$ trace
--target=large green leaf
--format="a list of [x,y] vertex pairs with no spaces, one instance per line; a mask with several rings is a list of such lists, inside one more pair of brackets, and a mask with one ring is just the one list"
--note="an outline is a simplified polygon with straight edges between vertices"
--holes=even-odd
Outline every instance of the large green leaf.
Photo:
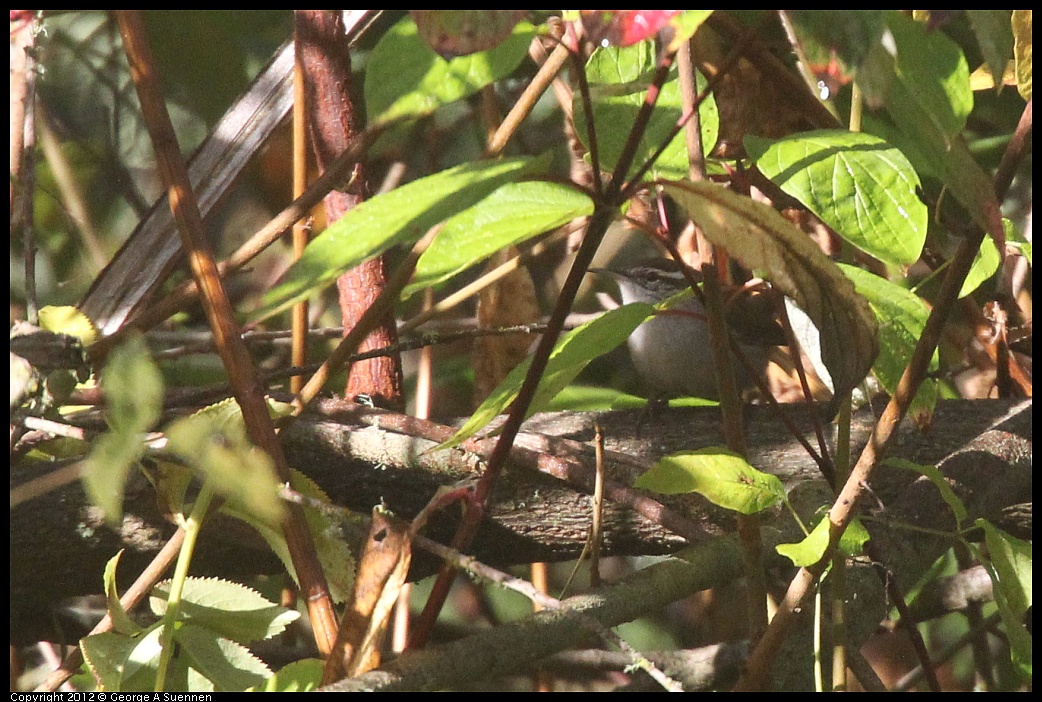
[[884,136],[907,156],[921,175],[934,174],[942,181],[974,220],[997,242],[1002,241],[1001,214],[990,176],[974,160],[961,134],[974,102],[966,59],[957,45],[942,32],[930,31],[924,25],[896,12],[886,14],[887,31],[858,71],[857,78],[869,104],[885,108],[896,129]]
[[[244,644],[259,640],[268,639],[283,632],[288,624],[299,618],[299,613],[281,606],[268,600],[255,590],[242,584],[216,578],[188,577],[184,584],[179,614],[181,619],[209,629],[228,639]],[[156,584],[150,600],[151,608],[156,615],[162,617],[166,612],[170,581],[166,580]]]
[[[886,12],[886,31],[859,69],[857,80],[865,91],[865,98],[872,106],[885,105],[888,110],[897,109],[905,114],[914,115],[915,122],[928,121],[944,136],[956,135],[964,128],[974,101],[969,82],[970,71],[964,55],[957,45],[942,32],[930,31],[924,24],[896,11]],[[861,81],[863,72],[879,72],[868,82]]]
[[[655,307],[644,303],[632,303],[612,310],[562,336],[550,356],[544,373],[528,410],[529,416],[543,408],[584,369],[591,360],[613,349],[625,341],[636,328],[654,313]],[[455,446],[473,436],[512,404],[516,398],[530,367],[530,357],[514,368],[453,437],[437,448],[446,448]]]
[[428,114],[439,107],[463,98],[512,73],[527,55],[528,48],[535,33],[534,27],[526,22],[518,23],[508,37],[489,50],[445,60],[429,47],[420,36],[413,18],[406,17],[385,33],[372,52],[367,62],[364,92],[367,111],[371,125],[406,117],[416,117]]
[[517,244],[593,211],[593,202],[588,195],[556,183],[532,181],[521,183],[508,183],[481,201],[447,220],[430,246],[420,258],[412,281],[405,289],[401,297],[408,297],[419,291],[447,280],[461,271],[487,258],[503,247]]
[[756,470],[741,456],[723,448],[710,447],[693,451],[680,452],[664,457],[634,482],[636,487],[664,494],[698,493],[717,505],[747,515],[755,514],[768,508],[785,498],[784,486],[776,476]]
[[843,396],[861,383],[871,368],[879,349],[878,330],[874,314],[866,301],[855,292],[854,286],[810,238],[768,206],[711,183],[674,182],[663,184],[666,191],[702,229],[708,239],[728,252],[774,285],[807,315],[819,332],[821,358],[830,375],[836,397]]
[[1001,262],[999,254],[993,242],[986,239],[982,243],[975,255],[975,258],[960,290],[959,297],[961,298],[971,294],[995,274]]
[[[646,95],[648,85],[655,65],[651,42],[645,41],[629,47],[601,47],[594,52],[587,65],[587,74],[590,85],[599,160],[602,169],[614,169]],[[674,72],[663,86],[650,120],[637,150],[633,168],[638,167],[658,149],[682,115],[682,102],[679,81]],[[680,130],[649,172],[650,177],[678,179],[689,175],[689,163],[684,132]],[[702,140],[707,152],[717,141],[719,121],[715,100],[710,96],[699,106]],[[576,92],[574,120],[582,142],[589,144],[588,123],[582,101]],[[698,90],[705,88],[705,79],[698,75]]]
[[[879,323],[880,352],[873,367],[876,376],[887,391],[893,393],[920,337],[929,314],[929,309],[923,300],[908,290],[880,277],[856,267],[840,264],[842,272],[853,281],[856,291],[867,299]],[[938,381],[932,378],[926,378],[921,385],[909,411],[911,416],[921,423],[931,415],[938,398]],[[935,350],[930,366],[931,372],[938,368],[938,355]]]
[[755,159],[760,170],[787,193],[799,200],[846,240],[883,261],[895,264],[911,264],[918,259],[927,234],[928,210],[915,193],[920,184],[918,176],[907,158],[899,151],[880,139],[871,135],[840,130],[827,130],[800,134],[774,141],[753,137],[745,138],[746,151]]
[[240,644],[221,637],[211,630],[185,622],[175,633],[175,640],[187,659],[189,665],[211,681],[216,691],[242,691],[261,684],[272,675],[272,671],[246,648]]
[[409,244],[420,238],[428,229],[479,201],[502,185],[523,175],[533,163],[532,159],[521,158],[467,163],[415,181],[362,203],[331,225],[308,245],[302,257],[289,268],[279,281],[265,296],[262,308],[252,316],[256,320],[270,316],[306,298],[310,293],[331,283],[342,273],[397,244]]

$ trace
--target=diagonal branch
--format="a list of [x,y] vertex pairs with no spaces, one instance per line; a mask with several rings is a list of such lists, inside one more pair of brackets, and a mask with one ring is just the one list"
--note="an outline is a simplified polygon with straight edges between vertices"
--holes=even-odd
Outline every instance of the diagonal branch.
[[[221,357],[233,388],[251,441],[264,450],[273,459],[280,481],[290,481],[291,472],[275,433],[259,378],[234,317],[234,311],[223,287],[209,244],[204,235],[201,217],[162,94],[159,78],[140,14],[136,11],[119,11],[117,16],[133,78],[155,150],[161,176],[166,187],[171,208],[196,282],[202,292],[202,302]],[[320,651],[327,652],[336,636],[336,623],[332,599],[301,509],[289,509],[283,528],[288,548],[306,600]]]

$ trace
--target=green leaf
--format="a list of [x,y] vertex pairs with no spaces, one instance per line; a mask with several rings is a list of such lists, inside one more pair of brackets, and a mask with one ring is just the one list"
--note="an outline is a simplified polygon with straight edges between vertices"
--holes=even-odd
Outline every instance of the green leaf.
[[777,553],[787,558],[797,567],[806,567],[819,562],[826,553],[829,542],[829,522],[828,518],[822,518],[807,536],[801,542],[788,544],[779,544],[776,548]]
[[285,514],[285,506],[278,496],[279,483],[273,461],[265,452],[249,443],[238,404],[225,405],[229,416],[222,418],[202,412],[176,421],[166,428],[167,450],[200,472],[206,481],[218,492],[264,521],[274,524],[280,524]]
[[103,576],[107,603],[106,608],[112,622],[112,628],[115,632],[126,635],[135,635],[144,630],[130,617],[121,604],[116,584],[116,574],[118,563],[123,552],[123,548],[107,562]]
[[419,36],[415,22],[408,17],[401,20],[383,35],[368,59],[364,88],[365,103],[370,122],[374,125],[405,117],[419,117],[430,113],[439,107],[461,99],[512,73],[525,58],[536,29],[526,21],[518,24],[507,38],[490,50],[446,60],[437,55]]
[[[887,12],[887,32],[858,73],[857,80],[864,90],[868,104],[884,106],[897,130],[886,139],[902,150],[921,175],[936,174],[979,226],[998,242],[1002,238],[1001,215],[990,176],[977,164],[960,134],[973,107],[973,97],[966,60],[958,46],[942,32],[929,32],[924,25],[896,12]],[[869,88],[876,83],[886,86],[881,89]],[[871,85],[862,80],[871,76]]]
[[113,632],[104,632],[83,638],[80,642],[80,648],[83,655],[85,664],[97,681],[100,689],[108,691],[120,691],[120,681],[125,663],[136,645],[136,639]]
[[163,631],[162,623],[158,623],[143,635],[132,638],[124,638],[128,645],[129,650],[122,664],[118,689],[124,691],[139,691],[153,688],[158,667],[158,662],[162,649],[161,638]]
[[273,674],[265,664],[242,645],[221,637],[209,629],[186,622],[175,632],[175,640],[187,658],[189,665],[211,681],[216,691],[240,691],[261,684]]
[[568,411],[604,411],[616,409],[643,407],[647,406],[647,400],[615,389],[601,386],[592,386],[576,384],[572,384],[562,390],[549,404],[546,409],[553,412]]
[[[774,550],[791,561],[796,568],[806,568],[821,560],[828,548],[828,519],[823,516],[806,537],[797,544],[779,544]],[[837,546],[839,552],[846,556],[857,556],[862,554],[869,539],[868,529],[856,518],[844,531]]]
[[534,160],[521,158],[467,163],[415,181],[361,203],[330,226],[311,242],[300,259],[293,263],[280,280],[265,296],[262,308],[251,317],[255,320],[263,319],[292,305],[334,281],[342,273],[398,244],[411,244],[420,238],[428,229],[479,201],[505,183],[521,177],[534,164]]
[[693,451],[680,452],[664,457],[634,482],[636,487],[664,494],[682,494],[694,492],[700,494],[716,505],[747,515],[755,514],[772,506],[785,497],[784,487],[776,476],[756,470],[740,455],[719,447],[710,447]]
[[161,374],[152,360],[145,342],[139,337],[132,337],[110,354],[107,365],[100,375],[106,402],[106,417],[113,430],[129,433],[141,433],[150,429],[159,420],[163,397],[163,384]]
[[876,91],[876,82],[863,87],[866,100],[872,105],[885,104],[900,126],[901,121],[894,112],[914,119],[917,124],[928,122],[943,135],[952,136],[961,132],[973,107],[973,95],[969,82],[970,71],[964,55],[957,45],[942,32],[928,30],[927,26],[895,11],[888,11],[886,15],[886,30],[858,72],[857,80],[861,84],[862,72],[877,72],[888,77],[883,91]]
[[[642,303],[634,303],[616,308],[560,337],[549,358],[547,366],[526,416],[530,416],[543,408],[581,372],[591,360],[613,349],[625,341],[634,330],[654,313],[654,306]],[[515,401],[530,366],[530,357],[513,369],[452,438],[436,448],[441,449],[455,446],[473,436]]]
[[844,531],[838,543],[838,548],[840,552],[849,557],[861,556],[864,552],[864,547],[871,537],[868,531],[864,526],[860,519],[855,517]]
[[808,32],[825,48],[835,50],[840,59],[849,66],[856,67],[860,65],[872,47],[877,45],[885,30],[885,17],[882,10],[829,10],[815,9],[789,11],[793,22],[803,32]]
[[728,252],[774,285],[808,315],[820,334],[821,358],[831,377],[836,397],[841,397],[859,385],[872,367],[879,350],[878,328],[870,306],[854,289],[853,285],[815,243],[770,207],[711,183],[674,182],[664,184],[665,190],[703,230],[708,239]]
[[320,686],[325,662],[316,658],[308,658],[292,662],[285,666],[265,681],[263,685],[252,688],[246,691],[271,692],[311,692]]
[[[614,170],[645,97],[654,63],[653,47],[646,41],[627,47],[603,47],[596,50],[588,62],[587,72],[591,87],[595,130],[601,169]],[[648,125],[637,150],[632,171],[636,169],[659,148],[682,115],[682,102],[679,82],[674,71],[663,86]],[[680,130],[649,172],[648,177],[679,179],[689,175],[689,162],[684,131]],[[719,117],[715,100],[711,97],[702,102],[699,108],[702,138],[706,150],[711,149],[718,139]],[[574,119],[580,139],[588,146],[588,123],[582,101],[576,92]],[[705,89],[705,79],[698,74],[698,90]]]
[[477,203],[447,220],[428,249],[420,258],[412,281],[401,295],[406,298],[421,290],[449,279],[468,267],[485,259],[501,248],[521,242],[567,223],[577,217],[592,214],[593,204],[588,196],[572,188],[552,183],[534,181],[505,184]]
[[[926,303],[913,293],[887,280],[856,267],[840,264],[840,270],[853,281],[857,293],[867,299],[878,321],[879,327],[880,352],[873,366],[873,371],[885,389],[892,394],[896,391],[897,385],[925,326],[929,313]],[[920,423],[931,415],[938,399],[938,381],[928,377],[921,385],[908,411]],[[929,369],[934,372],[938,367],[938,354],[935,350]]]
[[107,522],[113,526],[121,522],[125,486],[131,467],[144,455],[143,434],[113,431],[102,435],[96,441],[91,453],[85,460],[82,472],[82,479],[88,499],[103,511]]
[[591,87],[600,84],[621,86],[626,89],[641,87],[633,84],[639,81],[648,82],[653,74],[656,64],[652,42],[644,41],[629,47],[599,47],[589,58],[586,68],[586,77]]
[[[777,545],[776,550],[779,554],[789,559],[796,567],[808,567],[818,562],[825,555],[829,540],[829,521],[824,513],[809,534],[799,543]],[[848,526],[840,537],[837,548],[840,553],[847,557],[855,557],[863,554],[865,545],[871,537],[859,519],[855,518]]]
[[959,298],[964,297],[973,293],[986,281],[994,275],[1000,264],[1000,257],[993,241],[985,238],[976,254],[974,260],[960,290]]
[[[283,632],[288,624],[299,618],[299,613],[281,606],[266,599],[255,590],[244,585],[216,578],[188,577],[184,584],[180,614],[182,619],[213,631],[224,637],[243,644],[268,639]],[[153,612],[162,618],[166,611],[170,580],[165,580],[155,585],[150,602]]]
[[1013,38],[1010,26],[1010,11],[998,9],[986,10],[974,10],[966,9],[966,14],[988,68],[995,79],[996,92],[1001,88],[1003,76],[1007,63],[1013,57]]
[[1014,52],[1015,70],[1019,93],[1026,100],[1030,100],[1032,96],[1032,51],[1033,43],[1032,10],[1013,10],[1011,22],[1014,38]]
[[[316,552],[328,582],[330,592],[336,602],[348,602],[352,595],[355,570],[355,560],[349,545],[340,536],[340,526],[328,516],[316,510],[305,509],[305,519],[315,544]],[[299,584],[282,530],[259,520],[254,515],[231,504],[226,504],[221,508],[222,512],[245,522],[257,530],[293,578]],[[299,471],[293,469],[290,483],[293,490],[309,497],[329,503],[329,498],[316,483]]]
[[968,515],[965,505],[952,489],[949,483],[935,465],[919,464],[902,458],[889,458],[885,460],[885,464],[894,467],[912,471],[926,478],[936,487],[942,498],[951,509],[957,522],[953,525],[953,531],[958,531],[962,526]]
[[1032,675],[1032,635],[1025,626],[1025,620],[1032,605],[1032,544],[1018,539],[998,529],[985,520],[977,519],[976,526],[984,530],[988,554],[987,558],[978,551],[978,557],[984,565],[992,581],[994,597],[1005,626],[1005,631],[1010,643],[1012,661],[1025,680],[1030,680]]
[[824,130],[803,133],[775,141],[750,136],[745,139],[746,148],[764,174],[790,195],[798,199],[847,241],[885,262],[896,264],[910,264],[918,259],[925,241],[929,212],[915,192],[921,183],[911,164],[900,151],[871,135],[839,130]]
[[86,493],[91,501],[104,511],[106,520],[111,524],[118,523],[121,518],[125,485],[130,469],[144,454],[143,435],[159,420],[163,395],[162,377],[151,358],[144,341],[135,335],[113,350],[100,376],[106,403],[106,418],[112,430],[98,438],[85,462],[82,476]]

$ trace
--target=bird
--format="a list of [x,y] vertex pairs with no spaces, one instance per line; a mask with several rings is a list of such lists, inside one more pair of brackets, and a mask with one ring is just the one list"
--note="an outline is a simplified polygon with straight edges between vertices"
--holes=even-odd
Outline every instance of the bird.
[[[681,300],[667,310],[661,311],[634,331],[628,341],[629,352],[637,373],[653,395],[660,397],[688,396],[719,400],[716,365],[713,358],[705,309],[699,297],[693,296]],[[729,304],[725,317],[728,328],[755,373],[766,378],[769,347],[786,344],[782,326],[776,317],[774,301],[767,295],[741,295]],[[623,304],[638,302],[658,304],[688,289],[690,285],[682,264],[672,259],[652,258],[624,268],[597,268],[590,271],[605,274],[615,281]],[[755,393],[759,385],[743,364],[735,363],[736,380],[744,395]],[[687,273],[699,284],[702,280],[701,272],[688,268]]]

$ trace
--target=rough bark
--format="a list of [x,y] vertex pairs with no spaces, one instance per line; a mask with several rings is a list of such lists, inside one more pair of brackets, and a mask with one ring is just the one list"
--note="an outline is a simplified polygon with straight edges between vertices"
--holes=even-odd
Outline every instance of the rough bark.
[[[638,411],[540,414],[528,421],[472,553],[494,566],[575,558],[583,548],[590,519],[590,497],[581,485],[593,482],[593,421],[601,425],[609,454],[605,468],[609,480],[624,487],[664,453],[721,444],[715,409],[670,410],[650,417]],[[173,526],[158,512],[152,490],[143,478],[134,478],[127,492],[125,522],[118,533],[105,526],[76,483],[11,510],[11,634],[14,639],[56,638],[51,611],[64,598],[100,591],[103,563],[122,547],[127,549],[119,570],[129,577],[160,548]],[[424,507],[437,488],[474,477],[481,458],[460,449],[430,453],[433,443],[451,432],[450,428],[340,402],[320,404],[325,416],[309,415],[284,432],[283,440],[290,463],[316,480],[335,502],[367,515],[380,500],[406,518]],[[1018,520],[1001,521],[1018,506],[1031,503],[1031,401],[949,401],[940,404],[931,431],[923,433],[906,424],[891,454],[921,463],[942,464],[957,493],[970,504],[971,516],[985,516],[1010,530],[1030,533],[1030,509]],[[812,461],[765,408],[750,407],[747,414],[751,463],[780,477],[795,501],[818,506],[829,497]],[[195,572],[238,578],[279,567],[247,527],[228,521],[204,530],[204,542],[193,565]],[[619,493],[605,508],[603,555],[659,554],[674,551],[689,541],[658,524],[670,515],[650,519],[619,503]],[[885,468],[871,488],[891,525],[904,520],[944,529],[952,524],[947,508],[932,497],[930,488],[908,471]],[[661,499],[672,510],[673,528],[697,543],[732,530],[733,518],[694,495]],[[903,582],[909,583],[945,544],[887,526],[884,541]],[[448,508],[434,520],[426,533],[440,539],[451,534],[460,510]],[[870,409],[858,413],[853,431],[855,441],[864,441],[873,422]],[[39,466],[12,465],[12,487],[40,474]],[[779,512],[766,517],[767,525],[788,529],[789,519]],[[787,410],[806,432],[808,411],[792,406]],[[417,560],[415,575],[429,573],[430,561]],[[641,506],[645,514],[654,514],[654,503]]]
[[[341,11],[297,10],[299,59],[303,68],[310,134],[319,169],[324,170],[349,147],[359,130],[361,121],[352,96],[353,78],[346,34]],[[349,374],[344,396],[351,399],[368,394],[379,406],[404,408],[401,366],[399,356],[381,356],[353,364]],[[388,277],[384,257],[376,257],[338,277],[337,285],[345,335],[351,330],[386,285]],[[327,223],[331,225],[366,198],[366,178],[362,164],[357,164],[348,182],[328,194],[324,200]],[[395,319],[389,315],[367,337],[358,349],[362,352],[395,345],[398,339]]]

